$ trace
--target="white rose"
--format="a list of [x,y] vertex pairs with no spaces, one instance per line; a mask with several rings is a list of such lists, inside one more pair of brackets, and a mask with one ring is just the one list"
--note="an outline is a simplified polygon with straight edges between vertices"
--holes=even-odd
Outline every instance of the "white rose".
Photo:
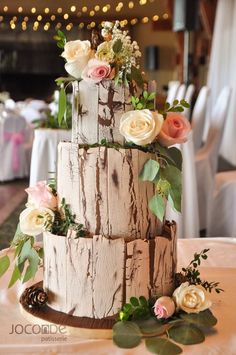
[[105,61],[109,63],[113,61],[114,59],[114,53],[112,48],[113,44],[112,41],[104,41],[106,42],[102,42],[97,48],[97,50],[95,56],[98,59],[102,61]]
[[142,109],[144,110],[139,110],[129,111],[123,114],[120,121],[120,125],[119,129],[121,134],[125,137],[126,140],[132,142],[137,145],[141,146],[152,143],[156,138],[160,131],[163,123],[163,116],[157,112],[153,112],[147,109]]
[[45,208],[35,208],[29,207],[24,210],[21,213],[19,218],[20,228],[22,232],[23,233],[29,235],[34,236],[38,235],[44,231],[49,229],[51,225],[54,220],[54,214],[51,209]]
[[64,50],[61,56],[66,59],[67,63],[65,64],[65,68],[68,73],[72,76],[76,78],[80,78],[83,70],[86,66],[89,60],[92,56],[93,52],[91,49],[91,45],[90,41],[85,41],[78,40],[74,41],[70,41],[65,44]]
[[174,291],[173,296],[174,299],[177,307],[177,310],[181,309],[187,313],[198,313],[207,309],[211,307],[212,304],[210,300],[208,300],[207,296],[206,291],[202,286],[198,285],[191,285],[190,286],[188,282],[184,282],[186,283],[183,283]]

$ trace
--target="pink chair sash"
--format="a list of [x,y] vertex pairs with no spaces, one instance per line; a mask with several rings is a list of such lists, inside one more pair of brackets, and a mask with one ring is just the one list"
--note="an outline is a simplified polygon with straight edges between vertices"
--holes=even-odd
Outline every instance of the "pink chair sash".
[[7,141],[11,141],[13,144],[12,166],[14,172],[18,172],[20,168],[20,164],[19,147],[24,141],[24,133],[22,132],[4,132],[4,140]]

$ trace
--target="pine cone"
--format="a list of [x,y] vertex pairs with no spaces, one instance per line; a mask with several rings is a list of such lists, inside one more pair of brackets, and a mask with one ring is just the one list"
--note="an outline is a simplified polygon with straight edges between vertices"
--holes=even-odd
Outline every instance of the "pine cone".
[[176,289],[178,287],[183,283],[187,281],[188,281],[187,277],[180,272],[178,273],[176,273],[175,276],[175,285]]
[[30,308],[36,307],[40,307],[45,305],[48,299],[47,293],[41,287],[31,286],[33,287],[26,288],[20,298],[20,302],[24,305],[29,307]]

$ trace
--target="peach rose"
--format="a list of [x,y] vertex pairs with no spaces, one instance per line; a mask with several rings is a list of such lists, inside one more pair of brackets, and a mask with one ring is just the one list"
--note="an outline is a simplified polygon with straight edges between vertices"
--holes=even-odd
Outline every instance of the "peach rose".
[[175,304],[171,297],[165,296],[161,296],[163,297],[158,298],[154,305],[154,312],[157,318],[159,319],[163,318],[166,319],[170,317],[174,314],[175,310]]
[[60,55],[66,60],[65,69],[69,74],[77,79],[79,79],[81,76],[83,70],[86,66],[89,60],[92,56],[93,55],[93,51],[91,49],[91,43],[88,41],[75,40],[77,41],[70,41],[65,44],[63,53]]
[[111,68],[109,64],[107,62],[98,60],[96,59],[90,59],[87,65],[83,71],[81,76],[83,80],[93,83],[97,83],[101,81],[106,78],[110,77],[111,72]]
[[191,126],[188,120],[182,115],[178,113],[173,112],[169,112],[171,113],[168,113],[166,118],[162,126],[161,132],[158,136],[158,140],[162,145],[167,147],[172,145],[177,144],[183,143],[187,141],[188,134],[191,130]]
[[47,186],[46,181],[40,181],[34,187],[30,187],[25,190],[28,194],[29,198],[27,206],[32,206],[36,208],[48,208],[54,211],[57,207],[57,197],[53,194],[51,189]]

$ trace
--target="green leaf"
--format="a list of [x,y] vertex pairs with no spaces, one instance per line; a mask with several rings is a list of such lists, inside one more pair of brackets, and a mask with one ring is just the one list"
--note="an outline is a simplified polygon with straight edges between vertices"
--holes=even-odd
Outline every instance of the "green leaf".
[[167,339],[157,338],[149,338],[151,339],[146,339],[145,342],[146,347],[149,352],[160,355],[174,355],[182,353],[182,349],[177,345],[173,343]]
[[148,307],[148,303],[146,298],[144,296],[140,296],[139,298],[139,302],[141,306],[146,307]]
[[182,171],[182,155],[181,150],[175,147],[172,147],[168,149],[168,153],[171,157],[173,161],[174,161],[177,168],[181,171]]
[[136,107],[136,99],[133,95],[131,98],[131,101],[134,108]]
[[139,102],[136,107],[138,110],[144,109],[143,108],[143,104]]
[[34,277],[38,269],[39,259],[38,253],[32,248],[28,257],[29,263],[28,267],[27,268],[23,279],[23,283],[27,282],[29,280]]
[[181,172],[177,167],[170,165],[169,165],[164,168],[161,169],[161,178],[165,179],[170,183],[171,187],[171,188],[180,189],[181,191],[182,183],[182,176]]
[[198,326],[203,327],[209,328],[214,326],[217,324],[217,320],[210,310],[208,308],[207,310],[197,313],[199,314],[191,313],[189,314],[185,313],[181,313],[180,316],[181,318],[190,323],[192,323]]
[[150,102],[146,104],[146,108],[150,110],[153,110],[154,109],[154,105],[153,102]]
[[169,191],[169,197],[168,199],[172,205],[172,206],[176,211],[181,212],[182,198],[181,190],[180,189],[172,188]]
[[156,190],[157,190],[159,194],[164,195],[167,199],[169,194],[169,193],[171,185],[170,187],[170,185],[168,181],[163,179],[159,178],[156,185]]
[[175,325],[168,330],[168,333],[169,337],[178,343],[185,344],[183,345],[188,345],[202,343],[205,339],[204,333],[198,328],[195,325],[191,324],[178,324],[180,325]]
[[180,103],[183,107],[188,108],[190,108],[189,102],[188,104],[184,99],[180,101]]
[[128,321],[118,321],[113,327],[113,341],[118,347],[123,348],[133,348],[137,346],[141,343],[142,336],[141,332],[139,328],[135,323]]
[[167,328],[167,325],[164,325],[160,320],[159,322],[156,318],[150,317],[150,318],[143,320],[136,320],[135,322],[139,327],[144,337],[145,336],[157,336],[161,335],[165,333]]
[[44,255],[44,250],[45,249],[41,248],[37,251],[38,253],[39,258],[43,259]]
[[29,257],[32,246],[31,244],[31,240],[29,238],[24,244],[19,255],[18,262],[18,264],[21,264],[22,263]]
[[143,91],[143,96],[145,100],[147,100],[149,96],[147,91]]
[[118,53],[121,51],[123,45],[121,39],[117,39],[113,45],[112,50],[113,48],[113,52],[117,54]]
[[21,273],[17,265],[15,265],[10,281],[8,285],[8,288],[12,287],[16,282],[18,279],[19,281],[21,277]]
[[157,93],[153,92],[151,93],[150,93],[148,97],[148,101],[153,101],[155,99],[156,95],[156,94]]
[[124,312],[128,312],[132,311],[132,307],[131,304],[127,303],[123,306],[123,310]]
[[175,106],[178,105],[179,101],[180,100],[175,99],[173,102],[174,107]]
[[163,197],[159,194],[157,194],[153,196],[149,202],[148,206],[153,213],[153,214],[157,216],[160,221],[163,221],[163,219],[165,212],[165,201]]
[[61,88],[59,95],[59,100],[58,105],[59,103],[58,114],[58,119],[59,127],[62,123],[62,121],[64,117],[66,110],[67,102],[65,89],[63,88]]
[[157,161],[152,159],[148,159],[145,163],[139,175],[139,178],[143,181],[151,181],[155,180],[156,177],[159,171],[160,166],[158,162]]
[[10,260],[8,256],[9,255],[5,255],[1,257],[0,260],[0,277],[4,275],[4,274],[8,269],[10,265]]
[[135,297],[131,297],[130,300],[131,305],[135,307],[138,307],[139,305],[139,300]]
[[143,80],[142,75],[140,69],[139,69],[134,66],[132,66],[131,69],[131,79],[135,81],[139,87],[143,87]]

